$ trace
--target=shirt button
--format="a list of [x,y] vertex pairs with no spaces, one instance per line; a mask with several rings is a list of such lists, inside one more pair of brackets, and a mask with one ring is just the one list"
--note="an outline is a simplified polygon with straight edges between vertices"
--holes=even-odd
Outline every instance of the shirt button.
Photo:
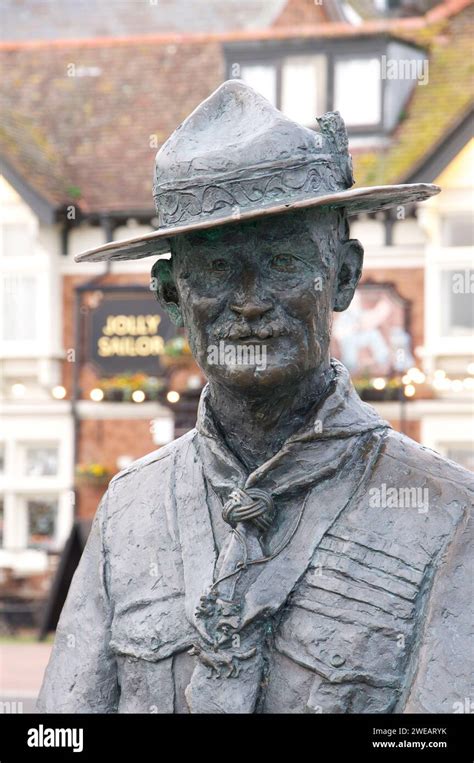
[[331,657],[330,662],[333,667],[341,667],[346,661],[344,657],[339,654],[335,654]]

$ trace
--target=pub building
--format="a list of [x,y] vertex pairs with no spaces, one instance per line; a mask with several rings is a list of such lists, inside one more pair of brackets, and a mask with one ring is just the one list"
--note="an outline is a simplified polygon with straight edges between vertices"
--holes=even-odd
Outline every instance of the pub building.
[[[7,88],[0,145],[3,173],[0,182],[0,379],[0,631],[27,620],[45,628],[44,603],[57,570],[66,590],[98,503],[111,477],[133,460],[171,441],[193,427],[203,379],[181,331],[172,326],[149,289],[152,258],[127,262],[75,264],[74,255],[105,242],[129,238],[157,228],[151,193],[152,166],[157,149],[186,115],[225,79],[239,76],[261,92],[291,118],[314,128],[314,115],[338,109],[346,120],[357,186],[424,181],[441,185],[443,192],[421,205],[358,217],[351,223],[351,236],[360,239],[366,252],[364,274],[350,309],[334,318],[333,354],[347,366],[360,394],[399,430],[468,468],[473,468],[472,396],[474,369],[471,346],[473,291],[472,189],[474,146],[469,96],[473,7],[467,0],[440,2],[400,19],[395,3],[381,26],[372,22],[382,13],[374,7],[371,18],[358,16],[357,3],[268,0],[256,26],[244,9],[238,19],[210,11],[206,31],[163,27],[146,26],[132,37],[96,32],[93,19],[86,20],[81,36],[49,43],[35,19],[26,17],[0,46]],[[394,64],[412,60],[427,78],[382,78],[387,58]],[[47,2],[44,9],[54,29],[57,8]],[[48,606],[48,627],[53,627],[58,601]],[[456,98],[446,89],[456,80]]]

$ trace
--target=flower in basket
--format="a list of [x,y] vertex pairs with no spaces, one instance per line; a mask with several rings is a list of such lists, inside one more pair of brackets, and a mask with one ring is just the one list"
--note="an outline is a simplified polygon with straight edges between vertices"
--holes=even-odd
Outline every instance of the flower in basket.
[[79,464],[76,468],[76,475],[79,482],[101,485],[109,481],[112,476],[112,471],[103,465],[98,463],[88,463],[86,464]]
[[165,381],[161,378],[152,376],[142,373],[128,373],[107,378],[103,378],[98,381],[98,386],[104,393],[104,399],[111,401],[129,401],[133,399],[132,396],[135,391],[143,391],[147,399],[152,400],[156,400],[160,391],[165,388]]
[[166,388],[166,384],[164,379],[157,377],[150,377],[146,377],[146,378],[142,386],[142,388],[146,395],[146,398],[152,400],[156,400],[160,392],[161,392]]
[[189,344],[187,340],[184,336],[176,336],[171,339],[165,343],[163,350],[163,354],[170,357],[174,357],[191,356],[191,350]]
[[194,360],[187,339],[183,336],[176,336],[165,343],[161,357],[161,362],[165,367],[170,368],[182,366],[188,367],[194,363]]

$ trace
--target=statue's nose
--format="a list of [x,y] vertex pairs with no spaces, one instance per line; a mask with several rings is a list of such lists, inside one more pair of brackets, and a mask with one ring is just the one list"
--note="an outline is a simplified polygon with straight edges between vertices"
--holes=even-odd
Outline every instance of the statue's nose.
[[231,310],[248,320],[253,320],[262,316],[272,308],[272,302],[259,299],[247,299],[241,304],[231,304],[230,306]]

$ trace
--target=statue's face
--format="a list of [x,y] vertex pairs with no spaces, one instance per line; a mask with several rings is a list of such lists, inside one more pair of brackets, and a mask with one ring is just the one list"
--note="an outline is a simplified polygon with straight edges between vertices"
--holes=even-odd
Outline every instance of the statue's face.
[[172,263],[178,303],[194,356],[209,380],[249,391],[297,383],[305,373],[316,371],[328,359],[332,311],[339,308],[334,304],[337,289],[339,235],[337,212],[318,211],[264,219],[257,222],[232,225],[207,232],[196,232],[179,238],[173,250]]

